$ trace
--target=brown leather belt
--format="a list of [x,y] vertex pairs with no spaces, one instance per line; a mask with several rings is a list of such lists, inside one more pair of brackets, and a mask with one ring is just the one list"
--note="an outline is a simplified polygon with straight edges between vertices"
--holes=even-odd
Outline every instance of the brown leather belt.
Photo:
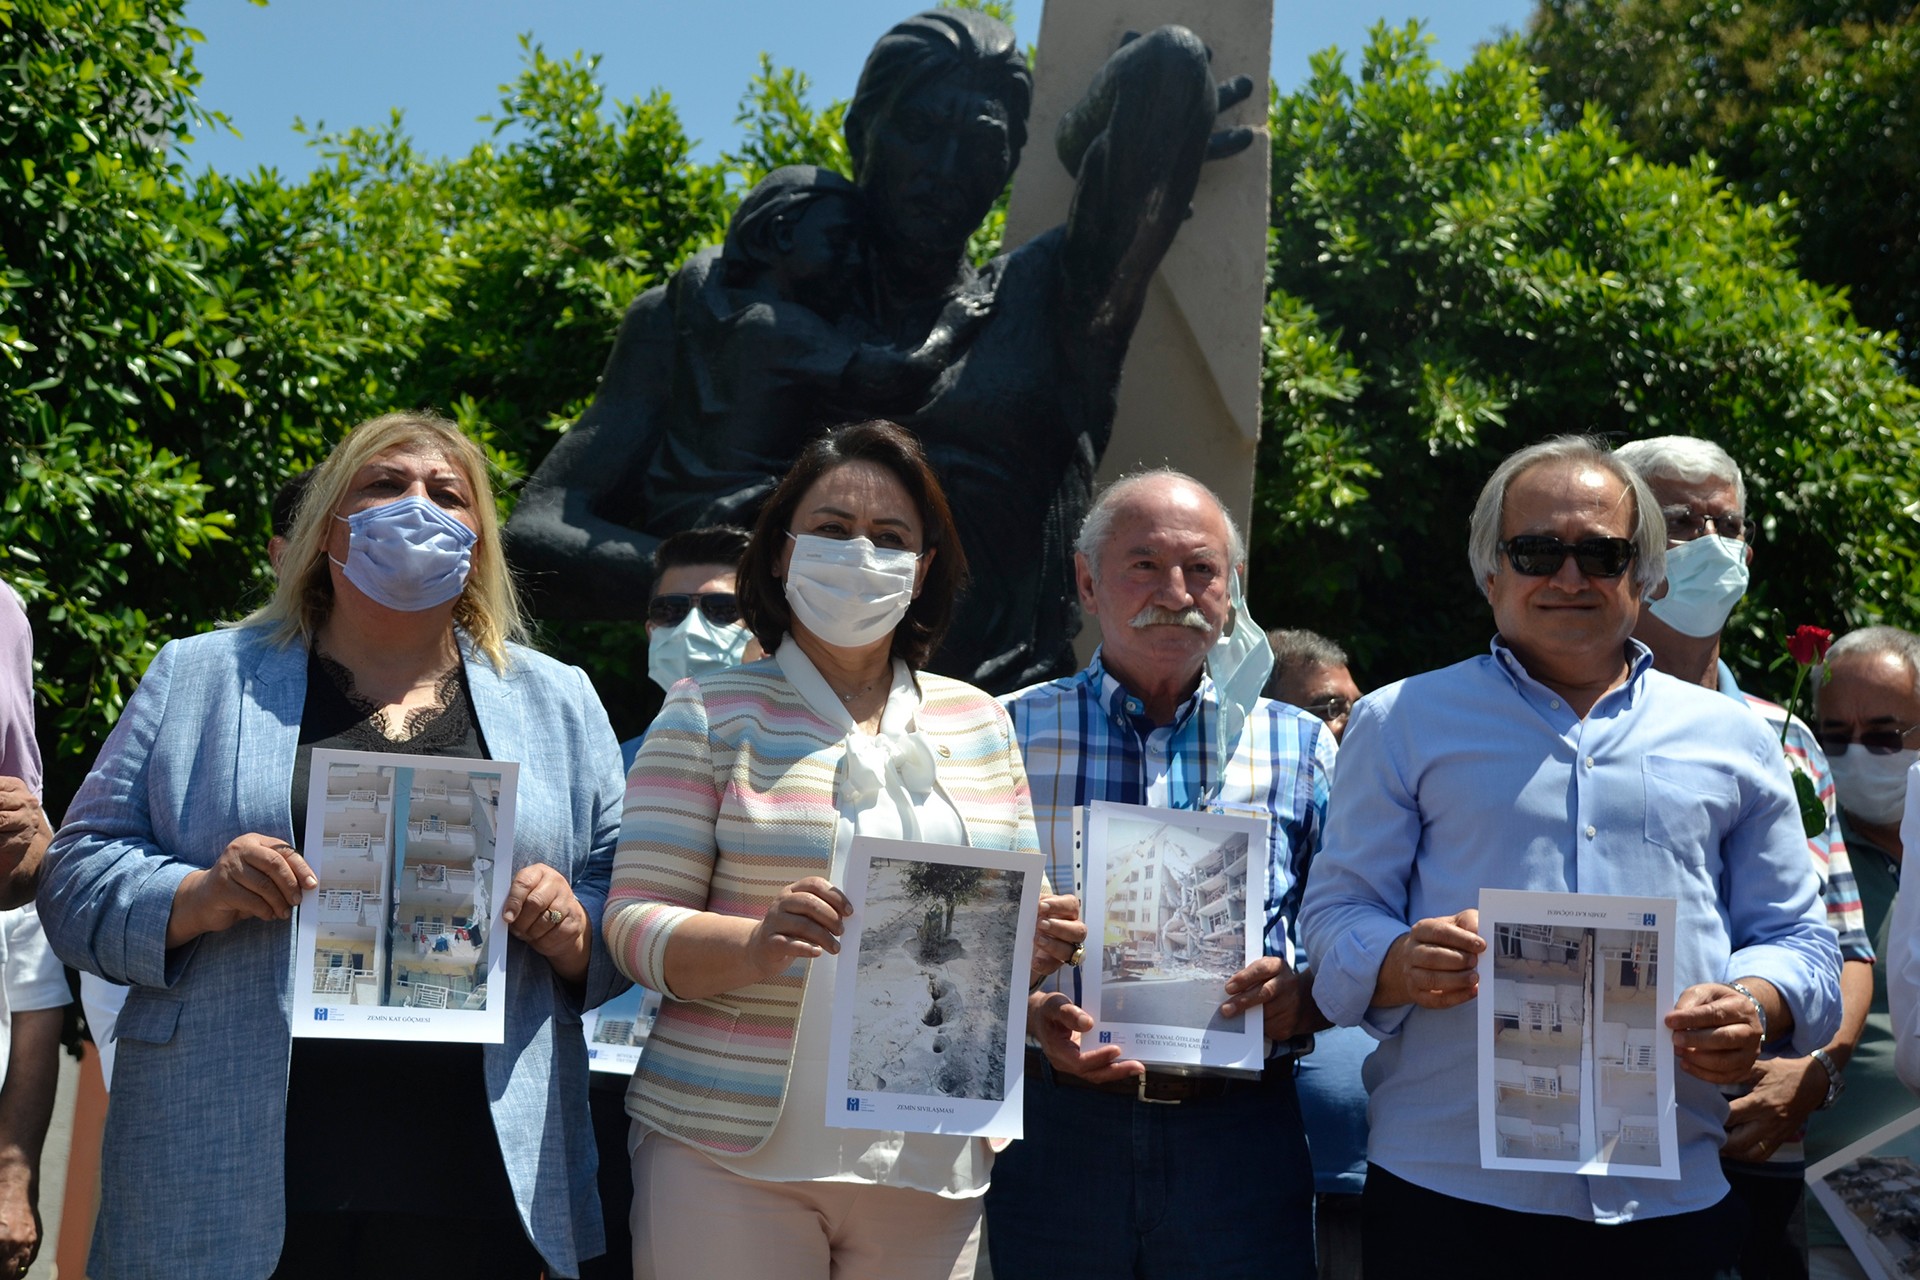
[[1149,1070],[1145,1075],[1100,1083],[1051,1069],[1041,1050],[1028,1046],[1026,1066],[1030,1075],[1044,1074],[1059,1086],[1131,1097],[1140,1102],[1167,1104],[1221,1098],[1268,1087],[1280,1078],[1291,1079],[1293,1062],[1291,1058],[1269,1060],[1267,1068],[1259,1079],[1214,1074],[1192,1075]]

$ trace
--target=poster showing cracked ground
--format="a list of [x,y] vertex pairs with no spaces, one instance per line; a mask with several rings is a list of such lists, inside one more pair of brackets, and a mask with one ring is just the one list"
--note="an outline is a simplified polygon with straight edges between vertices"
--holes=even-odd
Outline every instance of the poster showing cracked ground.
[[1874,1280],[1897,1280],[1920,1275],[1920,1110],[1913,1111],[1807,1168],[1805,1176],[1809,1188],[1838,1229],[1865,1273]]
[[517,763],[318,749],[313,753],[307,827],[301,849],[319,882],[303,896],[299,912],[292,1034],[306,1037],[500,1043],[504,1038],[506,932],[498,917],[511,882]]
[[1087,958],[1081,969],[1083,1006],[1097,1023],[1091,1034],[1099,1045],[1119,1044],[1125,1057],[1151,1064],[1188,1065],[1238,1072],[1259,1072],[1264,1056],[1263,1027],[1257,1011],[1228,1019],[1219,1014],[1227,979],[1260,956],[1267,874],[1268,825],[1264,816],[1219,814],[1094,802],[1084,820],[1083,912],[1091,924]]
[[1481,1164],[1487,1168],[1675,1179],[1680,1177],[1671,1038],[1661,1021],[1675,1000],[1669,957],[1673,951],[1675,905],[1673,899],[1484,889],[1479,900],[1479,931],[1488,944],[1480,956],[1477,1010]]
[[852,904],[835,973],[826,1111],[828,1127],[971,1135],[1014,1139],[1022,1136],[1025,1013],[1042,866],[1032,854],[854,837],[840,886]]

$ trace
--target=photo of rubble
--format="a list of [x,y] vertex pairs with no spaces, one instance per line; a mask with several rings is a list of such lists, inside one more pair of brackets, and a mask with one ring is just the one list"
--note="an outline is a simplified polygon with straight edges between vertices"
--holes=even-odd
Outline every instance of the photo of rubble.
[[1852,1241],[1863,1232],[1869,1247],[1864,1253],[1856,1244],[1854,1253],[1873,1275],[1876,1265],[1880,1274],[1891,1277],[1920,1276],[1920,1163],[1906,1155],[1868,1155],[1857,1158],[1822,1178],[1829,1202],[1835,1198],[1862,1231],[1844,1233]]
[[312,995],[314,1005],[364,1005],[445,1010],[486,1010],[492,904],[491,888],[500,774],[338,762],[328,764],[320,846],[307,852],[319,881]]
[[1103,931],[1101,1017],[1110,1021],[1204,1030],[1218,1023],[1225,981],[1247,964],[1248,834],[1181,824],[1177,811],[1168,811],[1168,822],[1115,817],[1108,821]]
[[1029,967],[1014,956],[1026,873],[941,862],[875,857],[868,869],[857,954],[839,959],[857,965],[845,1082],[848,1090],[1000,1101],[1005,1097],[1008,1044],[1008,1009],[1016,967],[1023,976]]
[[1615,1165],[1661,1165],[1655,1056],[1661,1042],[1657,996],[1657,933],[1650,931],[1496,922],[1493,931],[1493,1077],[1498,1155],[1578,1164],[1594,1158]]

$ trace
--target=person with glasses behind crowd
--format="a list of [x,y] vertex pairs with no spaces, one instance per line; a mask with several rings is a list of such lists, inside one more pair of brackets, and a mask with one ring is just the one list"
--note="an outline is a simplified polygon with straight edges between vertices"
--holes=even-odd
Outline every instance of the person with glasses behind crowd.
[[[1651,649],[1655,670],[1719,692],[1735,705],[1759,715],[1776,741],[1784,741],[1784,759],[1811,778],[1823,804],[1823,819],[1808,838],[1809,853],[1842,954],[1842,1025],[1834,1040],[1806,1055],[1765,1055],[1729,1106],[1722,1170],[1750,1210],[1749,1234],[1740,1265],[1742,1280],[1795,1280],[1808,1274],[1806,1227],[1801,1212],[1807,1151],[1803,1143],[1813,1112],[1835,1105],[1845,1084],[1841,1075],[1860,1038],[1873,992],[1874,958],[1834,798],[1827,760],[1809,728],[1784,708],[1741,690],[1720,654],[1722,629],[1747,588],[1754,555],[1743,474],[1730,455],[1710,441],[1671,436],[1634,441],[1618,448],[1615,455],[1639,474],[1659,503],[1667,534],[1666,585],[1645,603],[1633,635]],[[1830,1128],[1824,1117],[1813,1127]]]
[[[631,768],[605,934],[619,965],[638,982],[666,996],[627,1097],[635,1135],[634,1272],[664,1280],[756,1275],[847,1280],[943,1280],[970,1275],[993,1153],[987,1141],[960,1136],[829,1128],[824,1124],[832,992],[849,901],[840,888],[852,837],[866,835],[1017,851],[1043,871],[1026,778],[1005,711],[981,690],[922,670],[950,620],[967,569],[947,502],[917,440],[898,425],[874,421],[841,428],[812,441],[764,505],[738,573],[740,612],[771,657],[675,684]],[[1073,898],[1044,898],[1030,969],[1035,982],[1074,955],[1087,934]]]
[[[749,531],[735,526],[715,525],[688,530],[666,537],[653,552],[654,578],[645,621],[649,645],[648,675],[663,693],[681,679],[699,676],[761,658],[765,653],[741,620],[736,589],[737,565],[749,542]],[[628,1221],[634,1191],[626,1145],[631,1124],[624,1105],[630,1074],[604,1069],[596,1058],[589,1091],[599,1162],[597,1176],[607,1237],[607,1252],[583,1265],[582,1280],[624,1280],[632,1275],[631,1236]],[[645,737],[643,733],[621,743],[624,762],[629,769]]]
[[[1376,1042],[1362,1027],[1333,1027],[1316,1034],[1314,1052],[1299,1059],[1295,1081],[1313,1165],[1315,1184],[1314,1233],[1319,1280],[1355,1280],[1361,1273],[1361,1195],[1365,1179],[1367,1142],[1367,1093],[1360,1073]],[[1337,743],[1345,732],[1352,706],[1362,695],[1350,672],[1348,654],[1337,643],[1309,629],[1279,629],[1267,633],[1274,666],[1263,693],[1267,697],[1297,706],[1325,722]]]
[[[1811,1163],[1833,1154],[1910,1110],[1914,1101],[1901,1087],[1897,1076],[1895,1022],[1890,1011],[1889,985],[1899,980],[1904,947],[1888,936],[1897,907],[1906,832],[1901,825],[1911,767],[1920,757],[1920,636],[1887,625],[1853,630],[1831,644],[1824,667],[1814,670],[1814,729],[1831,765],[1840,811],[1840,819],[1869,935],[1882,961],[1873,971],[1872,994],[1857,1045],[1848,1056],[1836,1055],[1836,1097],[1831,1110],[1808,1128],[1806,1158]],[[1808,1237],[1817,1258],[1848,1259],[1844,1241],[1816,1205],[1808,1205]]]
[[[517,643],[522,617],[502,551],[485,454],[452,422],[423,414],[392,414],[356,426],[320,465],[293,524],[271,600],[235,625],[166,644],[148,668],[67,813],[47,857],[39,904],[49,940],[64,961],[131,988],[115,1029],[118,1052],[103,1146],[99,1210],[87,1272],[98,1280],[165,1275],[231,1280],[450,1273],[466,1277],[576,1276],[578,1260],[602,1250],[578,1015],[624,986],[598,937],[622,795],[616,739],[587,676]],[[503,1042],[498,1045],[290,1038],[295,909],[319,879],[302,853],[312,753],[318,747],[519,763],[513,873],[490,946],[506,945]]]
[[[1512,1259],[1554,1258],[1586,1275],[1732,1276],[1745,1235],[1745,1207],[1730,1193],[1718,1161],[1727,1103],[1719,1087],[1747,1079],[1763,1043],[1776,1042],[1801,1055],[1829,1041],[1839,1022],[1838,945],[1825,917],[1780,748],[1757,717],[1728,718],[1720,696],[1656,672],[1647,649],[1630,637],[1644,596],[1665,578],[1665,525],[1647,484],[1596,441],[1564,436],[1522,450],[1500,463],[1478,497],[1470,522],[1469,561],[1498,626],[1489,654],[1381,688],[1356,706],[1335,773],[1326,840],[1309,878],[1300,929],[1315,968],[1315,1001],[1340,1025],[1367,1025],[1382,1041],[1368,1064],[1372,1120],[1363,1232],[1367,1276],[1439,1279],[1486,1275],[1490,1240]],[[1481,1167],[1478,1058],[1478,962],[1487,945],[1476,905],[1482,888],[1674,899],[1674,955],[1657,957],[1679,998],[1654,1029],[1657,1051],[1674,1053],[1679,1179],[1583,1175]],[[1612,1127],[1596,1136],[1610,1148],[1623,1139],[1623,1117],[1597,1111]],[[1541,1157],[1537,1128],[1520,1154]]]

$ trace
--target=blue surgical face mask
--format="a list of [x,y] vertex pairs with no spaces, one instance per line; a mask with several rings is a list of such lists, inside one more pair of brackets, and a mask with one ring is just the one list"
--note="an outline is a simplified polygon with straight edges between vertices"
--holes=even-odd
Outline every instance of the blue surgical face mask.
[[655,626],[649,637],[648,675],[660,688],[669,689],[680,679],[699,676],[739,664],[752,635],[743,624],[720,625],[707,618],[702,608],[693,607],[678,626]]
[[1224,765],[1237,744],[1251,710],[1272,671],[1273,655],[1263,630],[1254,623],[1248,614],[1238,569],[1229,572],[1230,611],[1227,620],[1205,663],[1214,687],[1217,705],[1214,757],[1222,776],[1209,781],[1203,804],[1216,803],[1224,777]]
[[349,554],[345,562],[334,560],[350,582],[376,603],[399,612],[422,612],[456,599],[464,589],[470,569],[471,550],[478,538],[474,531],[425,497],[415,495],[359,511],[348,517],[335,516],[350,527]]
[[1701,639],[1719,634],[1729,614],[1745,592],[1749,581],[1746,542],[1708,534],[1666,550],[1667,593],[1660,599],[1647,602],[1647,608],[1657,619],[1681,634]]

